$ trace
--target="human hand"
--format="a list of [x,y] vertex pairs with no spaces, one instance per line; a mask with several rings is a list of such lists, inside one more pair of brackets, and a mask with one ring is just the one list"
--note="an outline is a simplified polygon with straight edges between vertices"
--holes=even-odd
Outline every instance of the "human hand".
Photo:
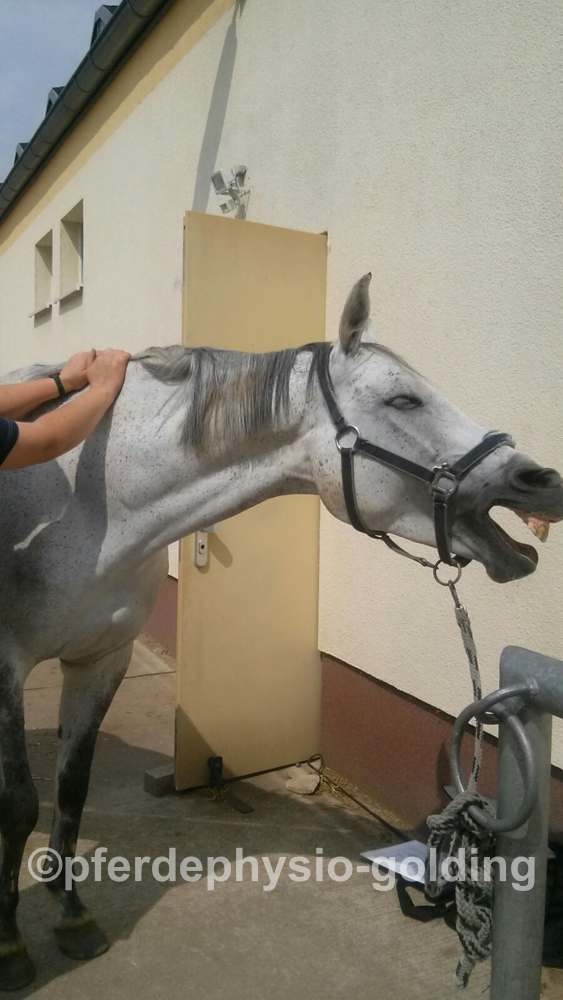
[[94,362],[96,355],[96,351],[93,349],[77,353],[70,357],[60,372],[60,377],[66,392],[72,392],[83,388],[88,383],[87,370],[90,365]]
[[131,356],[128,352],[115,349],[107,349],[96,353],[95,358],[86,370],[87,380],[92,388],[103,388],[115,399],[122,386],[125,376],[127,365]]

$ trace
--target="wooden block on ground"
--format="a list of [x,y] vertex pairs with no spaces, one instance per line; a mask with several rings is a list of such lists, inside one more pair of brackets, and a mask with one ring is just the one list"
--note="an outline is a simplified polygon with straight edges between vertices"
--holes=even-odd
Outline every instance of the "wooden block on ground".
[[175,773],[173,760],[168,763],[152,769],[144,771],[144,791],[156,797],[161,797],[175,791],[175,786],[174,777]]

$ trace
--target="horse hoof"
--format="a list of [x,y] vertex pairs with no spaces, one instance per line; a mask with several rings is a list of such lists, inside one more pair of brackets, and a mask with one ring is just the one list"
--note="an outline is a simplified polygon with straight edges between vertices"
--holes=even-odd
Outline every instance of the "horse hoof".
[[21,989],[31,983],[35,977],[35,968],[23,943],[16,942],[12,945],[0,945],[0,991],[9,991]]
[[109,942],[105,934],[92,917],[87,914],[77,918],[65,920],[55,927],[54,932],[58,946],[65,955],[73,959],[83,961],[92,959],[106,952],[110,946]]

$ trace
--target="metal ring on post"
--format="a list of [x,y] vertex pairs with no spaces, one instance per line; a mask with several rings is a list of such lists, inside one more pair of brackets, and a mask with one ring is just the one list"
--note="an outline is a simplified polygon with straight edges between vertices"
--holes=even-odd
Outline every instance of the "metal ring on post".
[[[510,728],[519,748],[523,765],[524,799],[513,816],[499,818],[491,818],[475,805],[469,808],[470,815],[482,826],[496,833],[503,833],[519,828],[529,819],[537,799],[537,772],[532,750],[520,719],[515,715],[502,710],[502,721]],[[519,696],[529,699],[534,693],[534,688],[528,683],[521,683],[495,691],[464,709],[455,721],[450,752],[450,763],[453,781],[459,793],[463,793],[467,790],[462,777],[460,759],[461,742],[465,727],[471,718],[480,718],[500,703]]]

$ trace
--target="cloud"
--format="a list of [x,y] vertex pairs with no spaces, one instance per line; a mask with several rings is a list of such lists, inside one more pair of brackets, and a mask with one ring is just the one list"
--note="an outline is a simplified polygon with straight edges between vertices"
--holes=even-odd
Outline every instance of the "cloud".
[[78,65],[89,46],[95,10],[101,5],[99,0],[7,0],[2,0],[0,42],[0,180],[11,170],[17,142],[29,140],[43,118],[48,94],[51,87],[65,84]]

